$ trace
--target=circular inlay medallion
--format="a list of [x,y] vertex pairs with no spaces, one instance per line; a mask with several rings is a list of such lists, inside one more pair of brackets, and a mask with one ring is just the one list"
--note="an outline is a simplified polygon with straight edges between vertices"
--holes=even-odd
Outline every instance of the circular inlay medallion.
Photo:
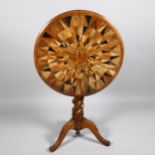
[[123,45],[122,41],[118,32],[103,16],[98,14],[94,12],[83,10],[74,10],[72,11],[66,12],[55,17],[51,20],[49,22],[40,33],[36,41],[34,53],[36,69],[41,77],[45,82],[48,85],[55,90],[66,95],[75,96],[84,96],[96,93],[106,87],[114,78],[117,74],[121,66],[123,58]]

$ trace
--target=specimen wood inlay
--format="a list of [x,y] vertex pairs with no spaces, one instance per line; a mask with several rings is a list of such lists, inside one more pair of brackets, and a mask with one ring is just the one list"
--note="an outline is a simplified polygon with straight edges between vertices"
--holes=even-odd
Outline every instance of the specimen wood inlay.
[[39,35],[36,42],[35,51],[35,64],[38,72],[42,79],[52,88],[57,91],[66,95],[75,96],[84,96],[96,93],[107,86],[114,78],[118,72],[121,66],[123,57],[123,47],[121,39],[118,33],[114,27],[102,16],[96,13],[90,11],[78,10],[73,10],[75,11],[70,11],[57,16],[50,21],[45,27]]

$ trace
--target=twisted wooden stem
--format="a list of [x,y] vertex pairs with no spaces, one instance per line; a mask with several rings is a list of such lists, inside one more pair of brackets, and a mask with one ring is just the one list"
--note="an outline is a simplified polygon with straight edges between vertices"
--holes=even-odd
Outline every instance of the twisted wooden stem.
[[73,109],[72,110],[72,118],[75,123],[75,126],[76,134],[80,134],[80,130],[82,129],[81,124],[83,120],[84,117],[82,116],[84,115],[83,108],[83,101],[84,97],[78,96],[76,96],[72,101],[74,105]]

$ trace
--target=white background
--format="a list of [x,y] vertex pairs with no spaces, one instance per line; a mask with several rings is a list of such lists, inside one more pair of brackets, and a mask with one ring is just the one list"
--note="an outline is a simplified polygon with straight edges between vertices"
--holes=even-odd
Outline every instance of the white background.
[[73,138],[74,132],[70,131],[63,144],[54,154],[88,154],[92,155],[96,154],[119,155],[155,154],[154,144],[155,140],[155,84],[155,1],[151,0],[117,0],[113,1],[105,0],[80,0],[76,1],[66,0],[57,0],[53,1],[47,0],[0,0],[0,93],[0,154],[5,155],[13,154],[16,155],[35,155],[33,154],[43,155],[50,154],[47,150],[57,137],[62,125],[70,118],[72,105],[71,98],[58,93],[52,90],[41,81],[34,67],[33,56],[34,43],[38,33],[45,24],[53,17],[65,11],[76,9],[84,9],[94,11],[103,15],[117,27],[123,39],[125,51],[124,63],[118,75],[109,87],[95,95],[90,96],[85,98],[85,110],[86,116],[95,121],[99,129],[104,136],[112,141],[112,145],[108,147],[101,146],[88,130],[83,130],[83,137]]

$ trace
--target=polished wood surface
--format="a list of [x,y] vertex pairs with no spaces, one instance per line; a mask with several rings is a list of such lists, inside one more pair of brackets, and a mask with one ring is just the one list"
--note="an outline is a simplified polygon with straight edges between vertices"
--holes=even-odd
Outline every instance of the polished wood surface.
[[121,66],[123,58],[123,46],[121,38],[116,29],[102,16],[96,13],[90,11],[82,10],[73,10],[59,15],[52,19],[43,29],[39,35],[36,42],[34,55],[36,68],[40,76],[48,86],[57,91],[66,95],[75,96],[84,96],[93,94],[101,90],[107,86],[114,79],[118,72]]
[[88,128],[93,134],[103,145],[108,146],[110,145],[110,141],[107,140],[102,137],[94,122],[91,121],[84,117],[83,106],[83,101],[84,97],[74,97],[73,102],[74,106],[73,108],[72,117],[63,127],[60,133],[58,138],[54,144],[48,149],[52,152],[53,152],[58,148],[63,141],[69,130],[72,129],[76,131],[76,134],[77,136],[80,135],[80,130],[85,129],[83,128]]

